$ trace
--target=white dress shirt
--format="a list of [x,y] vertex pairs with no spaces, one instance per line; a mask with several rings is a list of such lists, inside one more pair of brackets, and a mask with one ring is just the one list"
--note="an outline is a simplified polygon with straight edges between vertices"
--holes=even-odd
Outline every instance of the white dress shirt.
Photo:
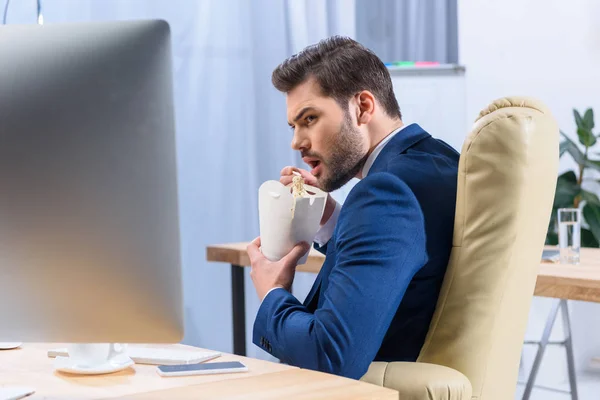
[[[314,241],[320,246],[322,246],[330,240],[333,234],[341,209],[341,205],[336,202],[334,211],[329,219],[325,224],[321,226],[315,237]],[[361,172],[361,176],[364,178],[368,173],[376,159],[385,146],[394,136],[408,125],[404,125],[392,132],[379,143],[367,158]]]

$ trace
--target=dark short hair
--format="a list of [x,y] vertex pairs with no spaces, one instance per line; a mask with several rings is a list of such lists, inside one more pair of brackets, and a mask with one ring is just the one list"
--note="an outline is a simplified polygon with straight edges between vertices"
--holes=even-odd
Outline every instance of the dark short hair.
[[370,50],[359,43],[349,38],[340,36],[333,36],[308,47],[284,61],[273,71],[272,82],[276,89],[282,92],[287,93],[308,79],[314,77],[319,85],[323,94],[333,98],[346,110],[349,98],[363,90],[368,90],[373,94],[389,116],[395,118],[401,118],[401,112],[393,90],[390,74],[383,62]]

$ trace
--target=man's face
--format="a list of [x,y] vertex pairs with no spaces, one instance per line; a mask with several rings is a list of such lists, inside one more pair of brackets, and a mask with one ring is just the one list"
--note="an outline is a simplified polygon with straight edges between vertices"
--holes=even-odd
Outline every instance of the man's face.
[[356,176],[364,164],[368,150],[368,144],[366,135],[356,124],[355,119],[349,111],[342,108],[333,98],[322,95],[318,83],[310,79],[295,88],[287,94],[287,113],[288,121],[294,132],[292,143],[292,148],[301,152],[303,161],[312,167],[310,172],[317,178],[319,188],[323,190],[329,192],[340,188],[351,179]]

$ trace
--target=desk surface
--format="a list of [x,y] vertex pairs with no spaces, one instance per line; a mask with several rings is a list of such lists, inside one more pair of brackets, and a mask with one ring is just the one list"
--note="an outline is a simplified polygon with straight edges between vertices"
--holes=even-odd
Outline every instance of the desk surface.
[[[577,265],[567,265],[541,262],[535,290],[535,296],[549,297],[596,302],[600,302],[600,249],[594,248],[582,248],[581,253],[581,263]],[[242,266],[250,265],[246,250],[247,243],[234,243],[230,244],[214,245],[207,247],[207,261],[222,262]],[[298,266],[297,271],[318,273],[325,258],[322,254],[312,248],[306,264]]]
[[600,249],[596,248],[582,248],[580,256],[582,261],[577,265],[570,265],[555,263],[549,263],[545,262],[541,263],[536,284],[535,293],[536,296],[548,297],[595,302],[600,302]]
[[[207,260],[209,261],[224,262],[235,265],[242,266],[250,266],[250,261],[246,249],[249,242],[242,242],[238,243],[234,243],[208,246],[206,250],[207,252]],[[312,247],[306,263],[297,267],[297,271],[306,272],[318,273],[320,270],[325,258],[324,256],[313,248]]]
[[[53,365],[54,359],[47,357],[47,349],[65,346],[61,344],[24,344],[20,349],[0,351],[0,387],[7,385],[30,386],[36,388],[36,393],[27,399],[44,399],[48,400],[61,399],[163,399],[167,398],[188,399],[232,398],[259,399],[283,398],[290,399],[398,399],[398,393],[388,389],[358,381],[266,361],[228,354],[224,354],[212,362],[239,360],[248,366],[249,372],[188,377],[160,377],[151,365],[135,365],[126,370],[117,373],[93,376],[73,375],[54,371]],[[182,345],[172,345],[181,348],[188,348]]]

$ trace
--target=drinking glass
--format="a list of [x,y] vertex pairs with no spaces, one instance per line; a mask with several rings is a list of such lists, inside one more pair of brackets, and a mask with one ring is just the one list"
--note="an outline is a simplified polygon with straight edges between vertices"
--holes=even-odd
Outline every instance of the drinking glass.
[[566,264],[578,264],[580,260],[581,215],[580,210],[575,208],[562,208],[558,210],[559,240],[560,258],[560,262]]

